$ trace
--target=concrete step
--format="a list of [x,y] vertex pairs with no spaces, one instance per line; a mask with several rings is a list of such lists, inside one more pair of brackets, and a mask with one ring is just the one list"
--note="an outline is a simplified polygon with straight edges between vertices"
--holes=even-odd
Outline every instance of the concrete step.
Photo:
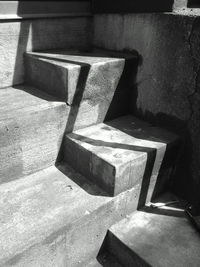
[[139,185],[115,197],[106,196],[105,192],[66,165],[62,165],[57,168],[53,166],[36,173],[0,186],[0,266],[6,267],[11,266],[20,267],[27,266],[31,267],[40,266],[56,267],[71,266],[87,266],[91,259],[95,259],[98,253],[109,227],[136,209],[140,191]]
[[195,230],[186,216],[182,204],[178,203],[172,207],[168,204],[169,198],[167,201],[162,199],[156,204],[160,205],[166,203],[166,206],[157,209],[149,207],[142,211],[136,211],[128,218],[124,219],[111,227],[104,242],[105,249],[106,249],[111,253],[120,261],[123,266],[131,267],[136,266],[172,267],[178,267],[199,266],[200,260],[200,234]]
[[131,116],[124,116],[112,121],[99,124],[76,131],[65,136],[64,141],[65,161],[78,170],[88,178],[94,181],[102,187],[107,192],[111,195],[116,195],[126,190],[131,188],[140,181],[142,188],[141,205],[145,205],[145,200],[151,198],[152,192],[159,188],[163,188],[165,182],[167,177],[160,175],[171,168],[174,165],[178,150],[179,144],[179,138],[175,135],[165,130],[153,126],[130,115]]
[[60,101],[54,97],[48,95],[28,86],[22,86],[14,88],[9,88],[0,90],[0,183],[7,182],[13,180],[49,166],[55,163],[60,147],[66,124],[67,107],[65,103]]
[[[111,102],[112,98],[120,80],[123,72],[127,67],[131,68],[132,73],[136,74],[137,61],[137,57],[136,53],[128,54],[111,52],[97,49],[90,52],[68,50],[33,52],[27,53],[25,57],[26,71],[26,81],[31,84],[51,94],[59,97],[70,105],[78,105],[82,100],[98,98],[106,95],[107,101]],[[122,90],[127,87],[124,83]],[[128,77],[125,78],[128,82]]]

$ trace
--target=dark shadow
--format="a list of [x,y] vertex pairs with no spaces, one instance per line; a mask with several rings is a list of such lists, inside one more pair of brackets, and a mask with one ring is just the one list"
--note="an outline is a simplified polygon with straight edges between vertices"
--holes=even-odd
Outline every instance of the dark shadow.
[[192,155],[193,151],[192,146],[192,142],[191,138],[190,129],[188,129],[188,122],[179,119],[173,116],[168,115],[163,113],[154,114],[148,111],[144,112],[140,109],[135,108],[134,113],[136,116],[162,128],[173,132],[177,134],[180,138],[180,144],[179,149],[177,143],[177,152],[174,146],[174,151],[177,155],[176,159],[171,157],[173,156],[168,152],[166,154],[166,158],[162,164],[166,165],[168,161],[173,162],[174,159],[174,167],[171,179],[170,191],[172,191],[179,196],[186,199],[196,206],[200,202],[199,187],[191,180],[191,176],[192,170],[191,171]]
[[126,115],[130,113],[130,108],[128,102],[129,104],[132,94],[136,91],[135,86],[136,88],[136,77],[137,73],[138,65],[140,58],[139,54],[135,51],[130,51],[133,55],[136,54],[136,57],[128,60],[125,60],[125,63],[124,68],[114,95],[109,108],[107,112],[105,117],[105,121],[108,121],[124,115]]
[[100,0],[93,0],[93,12],[96,13],[143,13],[148,12],[146,13],[153,12],[171,12],[173,9],[173,5],[174,1],[172,0],[164,0],[166,1],[154,0],[149,1],[143,0],[136,0],[132,1],[128,0],[112,0],[108,1],[104,0],[98,1]]
[[200,8],[200,1],[198,0],[188,0],[188,2],[187,6],[190,8]]

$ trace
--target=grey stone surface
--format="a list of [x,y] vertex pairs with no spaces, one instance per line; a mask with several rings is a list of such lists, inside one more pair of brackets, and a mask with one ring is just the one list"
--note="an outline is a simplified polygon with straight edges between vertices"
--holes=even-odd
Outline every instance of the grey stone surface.
[[86,127],[104,121],[109,109],[113,97],[113,93],[103,96],[83,100],[79,105],[71,106],[67,106],[66,103],[58,101],[58,99],[29,86],[19,86],[15,88],[8,88],[0,90],[0,142],[1,146],[0,153],[0,183],[16,179],[33,172],[47,167],[55,163],[60,150],[63,135],[65,131],[68,132]]
[[[167,146],[168,146],[177,140],[177,136],[163,131],[161,129],[155,128],[131,116],[125,116],[110,122],[96,125],[79,130],[65,136],[64,142],[65,160],[71,164],[75,168],[81,172],[87,177],[94,180],[104,188],[110,195],[115,195],[134,186],[139,181],[143,179],[148,179],[153,180],[157,178],[164,158]],[[149,177],[144,178],[146,172],[150,171]]]
[[107,242],[109,251],[125,266],[146,266],[165,267],[172,266],[179,267],[198,266],[200,261],[200,238],[198,233],[195,228],[193,228],[183,210],[169,207],[157,210],[152,209],[147,212],[141,211],[134,212],[129,218],[124,219],[110,228]]
[[200,126],[199,121],[200,115],[199,108],[200,104],[199,75],[199,60],[200,56],[199,52],[200,40],[199,36],[200,22],[199,16],[192,16],[192,12],[190,15],[158,14],[96,15],[94,19],[95,28],[94,33],[94,44],[105,49],[114,49],[120,51],[124,49],[136,50],[140,55],[140,65],[138,69],[136,88],[134,96],[131,103],[132,109],[134,113],[161,126],[165,127],[180,134],[186,139],[185,146],[180,157],[180,163],[177,169],[177,178],[176,186],[177,190],[194,202],[199,200],[200,178]]
[[8,184],[1,185],[0,190],[1,205],[0,222],[0,266],[52,266],[85,266],[82,262],[88,262],[97,255],[107,230],[112,224],[136,209],[137,203],[139,197],[140,185],[138,184],[132,189],[125,192],[114,198],[105,196],[104,192],[71,169],[67,166],[61,165],[59,169],[52,167]]
[[[111,108],[112,110],[111,104],[113,97],[113,93],[111,93],[111,94],[93,98],[94,99],[86,99],[81,101],[80,105],[77,105],[69,107],[70,111],[67,117],[66,130],[68,133],[91,125],[103,122],[105,119],[109,109]],[[121,108],[120,106],[119,109]]]
[[23,83],[24,76],[23,55],[26,51],[30,51],[61,48],[87,48],[91,42],[91,17],[68,17],[66,18],[59,18],[39,19],[35,20],[33,19],[17,21],[5,21],[0,23],[0,88],[2,88],[18,84]]
[[[17,89],[9,88],[0,90],[0,155],[0,183],[12,180],[49,166],[55,163],[60,147],[66,124],[68,110],[66,104],[62,102],[56,101],[56,99],[41,93],[34,89],[26,87],[21,87]],[[23,91],[28,89],[30,91]]]
[[26,68],[26,78],[27,82],[51,94],[58,96],[70,105],[78,102],[83,99],[90,99],[94,97],[98,97],[109,94],[114,93],[117,87],[125,66],[125,60],[132,60],[136,57],[134,56],[124,54],[123,58],[111,55],[110,57],[108,51],[106,55],[104,51],[98,52],[92,52],[90,53],[73,51],[61,51],[37,52],[27,53],[25,62]]

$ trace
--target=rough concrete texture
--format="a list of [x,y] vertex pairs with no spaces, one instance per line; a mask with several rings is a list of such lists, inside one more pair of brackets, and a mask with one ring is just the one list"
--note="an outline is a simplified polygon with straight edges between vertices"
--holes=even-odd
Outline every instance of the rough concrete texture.
[[136,57],[132,55],[126,55],[125,53],[123,58],[114,57],[111,53],[110,57],[108,52],[103,51],[86,53],[87,52],[82,52],[61,50],[59,51],[53,51],[36,53],[38,52],[27,53],[25,62],[26,70],[26,79],[27,83],[31,84],[53,95],[59,96],[60,98],[64,100],[70,105],[78,103],[83,99],[88,99],[114,93],[117,87],[125,66],[125,60],[136,60]]
[[200,44],[199,32],[200,28],[200,21],[199,17],[170,14],[141,14],[113,15],[96,15],[94,19],[94,45],[104,48],[118,50],[120,51],[124,49],[136,50],[140,55],[140,65],[138,69],[137,82],[135,92],[131,103],[131,107],[134,113],[148,120],[177,132],[183,136],[186,140],[177,171],[177,175],[176,186],[177,190],[194,202],[199,199],[200,183],[200,126],[199,122],[200,114],[199,66],[200,58],[200,54],[199,50]]
[[92,99],[85,99],[80,104],[71,107],[60,101],[58,99],[29,86],[20,86],[13,88],[9,88],[0,90],[0,142],[1,146],[0,153],[0,183],[9,181],[47,167],[54,164],[60,151],[60,148],[64,131],[69,132],[89,126],[104,121],[110,107],[113,95],[112,94]]
[[170,213],[163,215],[161,211],[156,214],[156,211],[152,209],[147,212],[139,211],[135,212],[128,218],[121,221],[110,228],[108,236],[108,244],[110,252],[119,259],[121,263],[128,267],[137,266],[145,266],[166,267],[171,266],[178,267],[199,266],[200,258],[200,237],[197,231],[192,226],[182,211],[182,216],[172,216]]
[[[70,111],[68,115],[67,116],[66,131],[67,133],[95,124],[103,122],[109,113],[112,113],[108,116],[112,117],[116,115],[115,112],[116,112],[121,115],[124,114],[123,109],[125,103],[121,103],[122,105],[115,107],[116,100],[115,98],[113,102],[113,93],[99,97],[96,97],[92,99],[88,99],[82,100],[80,104],[77,104],[72,106],[68,106],[68,107]],[[124,97],[124,95],[119,94],[119,98],[120,96]]]
[[125,192],[114,198],[106,196],[104,192],[68,167],[65,165],[59,167],[60,171],[54,167],[49,168],[22,179],[5,184],[0,187],[1,208],[0,219],[0,266],[35,266],[49,266],[53,267],[70,266],[87,266],[84,262],[90,262],[92,258],[96,258],[107,230],[112,224],[136,209],[139,197],[140,185],[138,184],[132,189]]
[[65,129],[68,110],[66,105],[64,102],[60,102],[54,98],[46,94],[40,92],[35,89],[21,86],[17,89],[13,88],[9,88],[0,90],[0,148],[0,183],[7,182],[51,165],[55,163],[58,154]]
[[107,123],[103,123],[79,130],[65,136],[64,141],[64,146],[65,160],[71,164],[75,168],[81,172],[87,177],[93,180],[103,187],[105,191],[112,195],[116,195],[132,187],[141,180],[148,172],[150,177],[143,179],[150,179],[152,175],[152,180],[156,180],[159,174],[160,168],[166,153],[166,147],[172,145],[178,140],[177,136],[154,127],[131,116],[126,116]]
[[55,18],[31,20],[11,21],[1,21],[0,26],[0,88],[2,88],[18,84],[23,83],[24,75],[23,56],[24,52],[38,50],[62,48],[87,48],[91,42],[91,17],[69,17],[67,18]]

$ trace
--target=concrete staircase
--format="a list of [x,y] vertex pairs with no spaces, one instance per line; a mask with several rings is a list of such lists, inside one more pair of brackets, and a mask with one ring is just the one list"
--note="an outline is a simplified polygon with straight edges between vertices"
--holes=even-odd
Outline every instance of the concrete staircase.
[[[0,141],[1,145],[0,156],[0,252],[0,266],[100,266],[95,259],[99,252],[107,231],[111,226],[139,208],[144,206],[154,197],[168,188],[180,146],[180,139],[174,134],[149,124],[136,118],[128,113],[128,100],[134,83],[131,78],[136,71],[137,65],[137,54],[124,54],[98,50],[84,52],[59,50],[29,53],[25,56],[26,85],[0,90]],[[104,259],[103,266],[119,266],[124,264],[114,253]],[[132,260],[130,265],[125,262],[124,266],[135,266]],[[148,220],[154,220],[149,214]],[[137,216],[144,216],[139,211]]]

